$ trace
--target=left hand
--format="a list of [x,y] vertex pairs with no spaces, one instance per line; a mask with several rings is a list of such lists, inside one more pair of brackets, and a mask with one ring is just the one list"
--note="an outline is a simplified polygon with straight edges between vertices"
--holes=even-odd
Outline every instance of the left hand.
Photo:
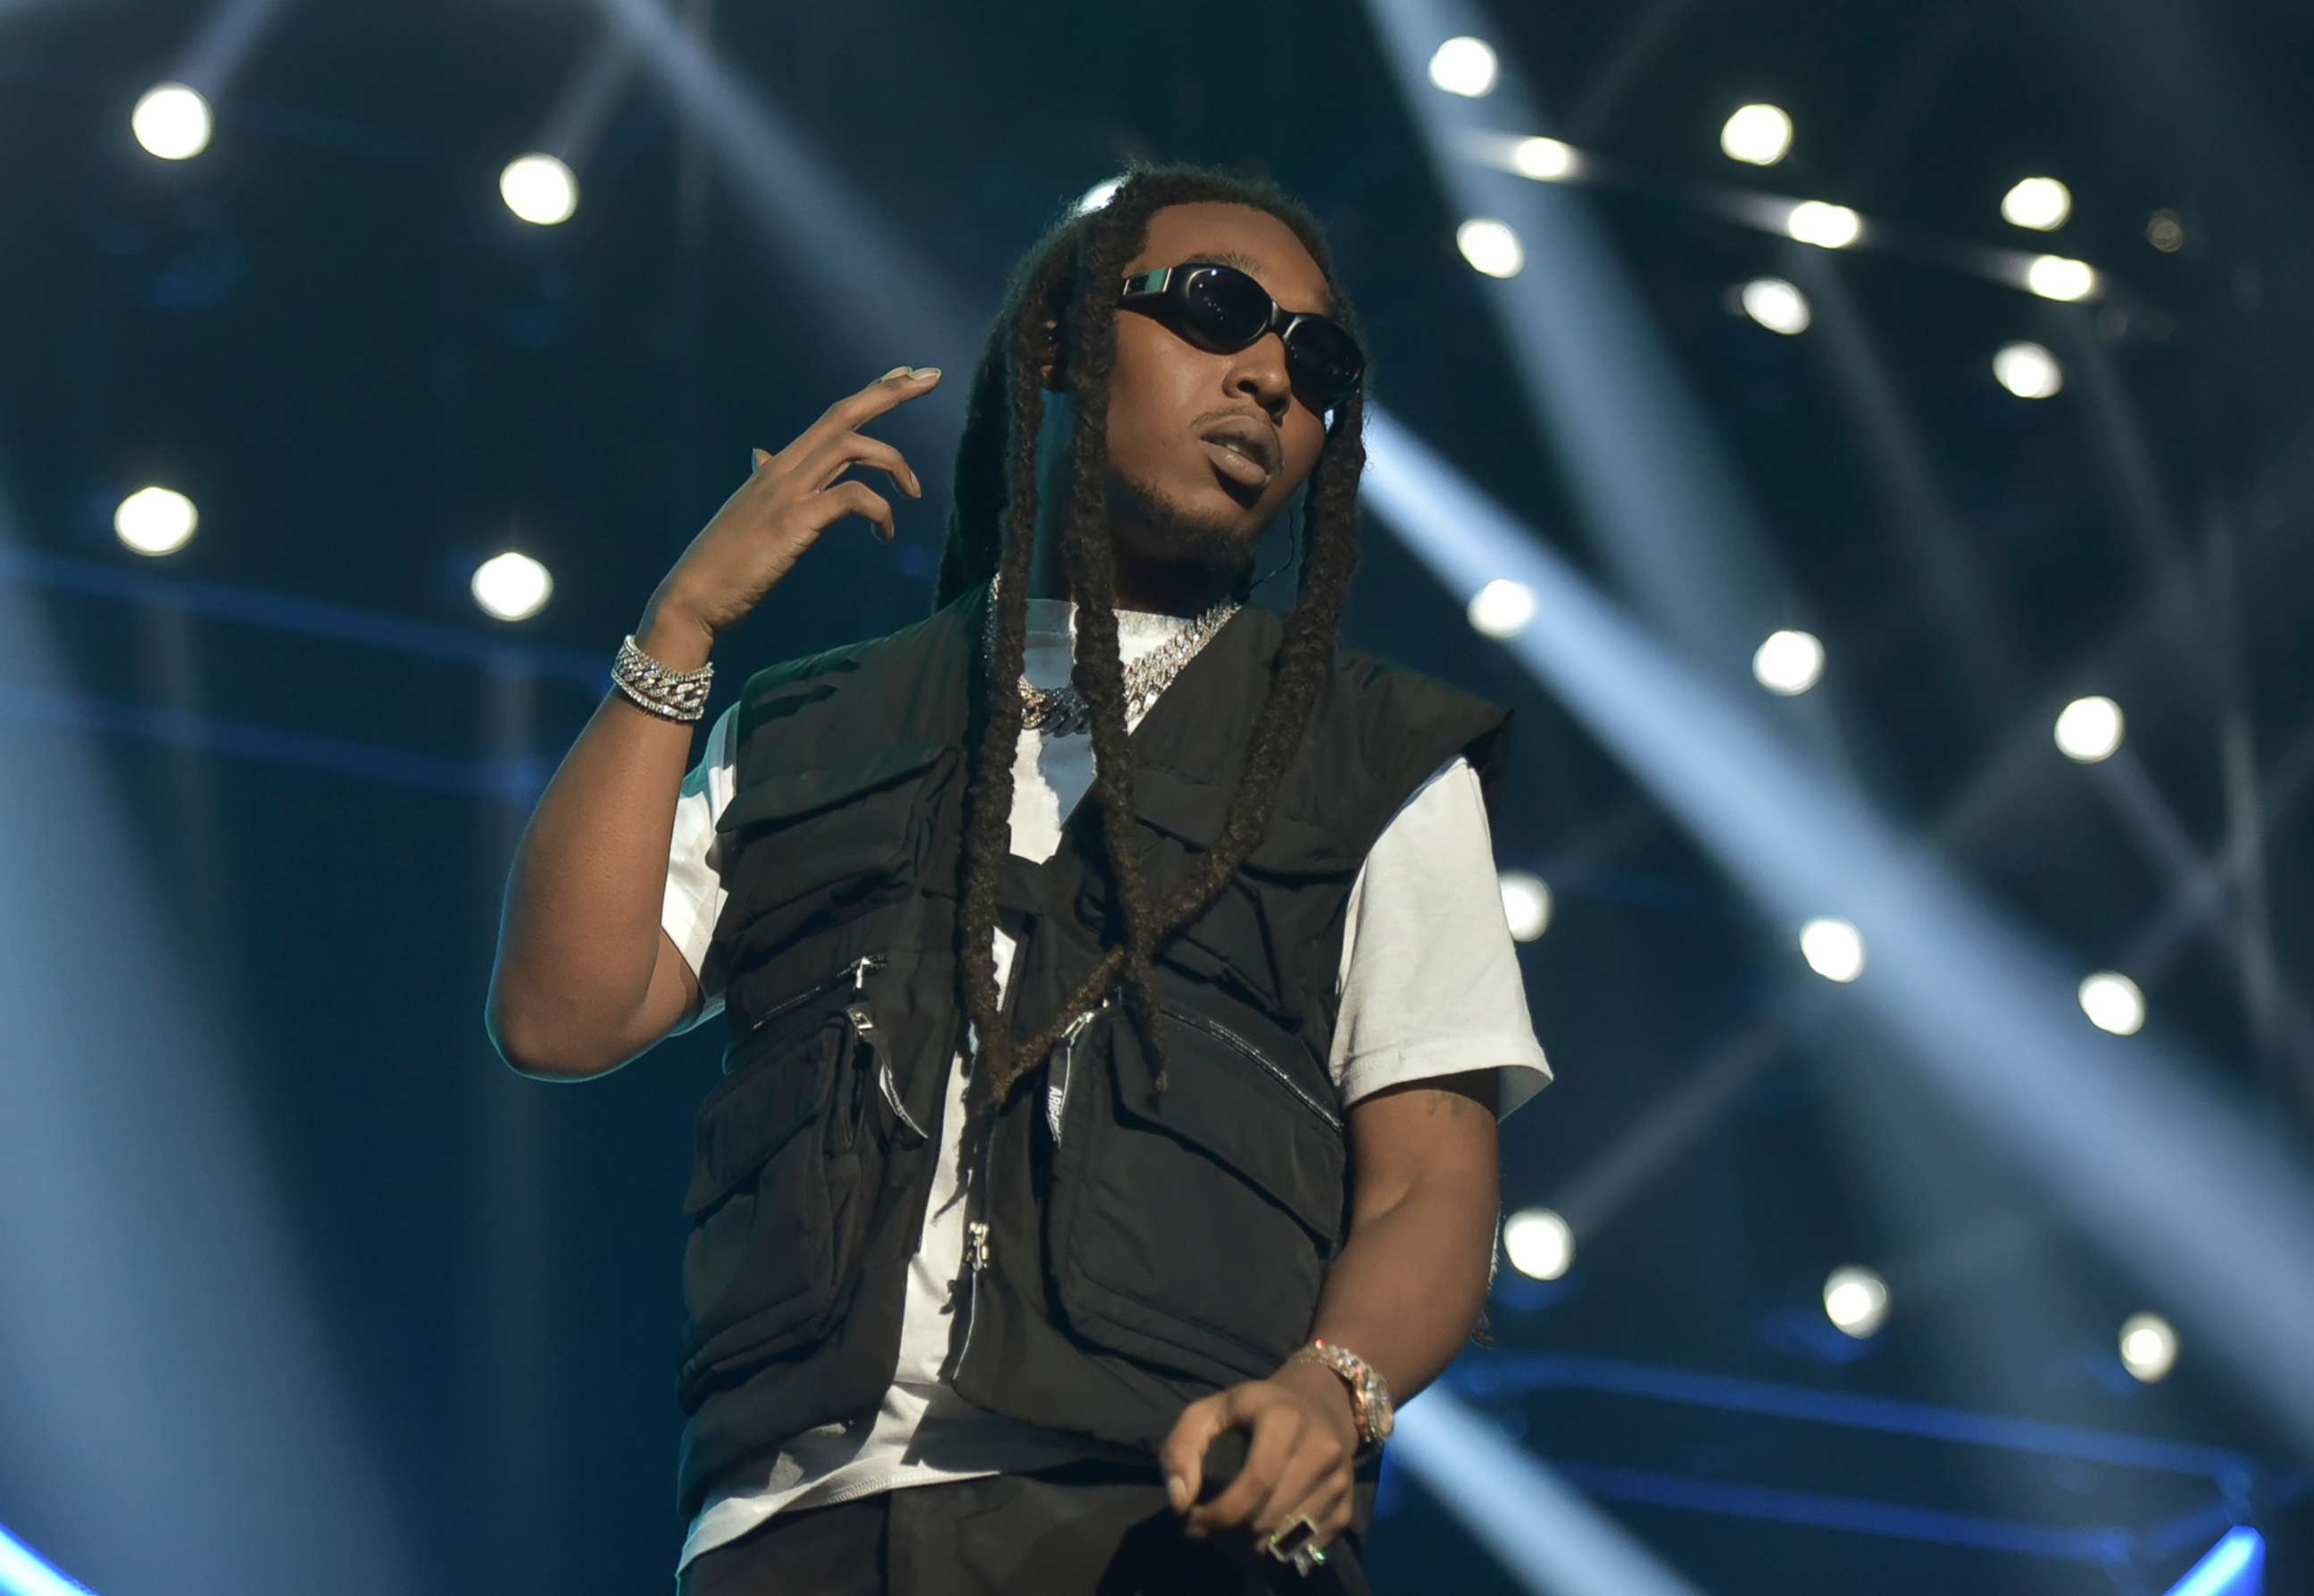
[[[1347,1388],[1334,1372],[1320,1363],[1289,1363],[1269,1379],[1243,1382],[1186,1406],[1158,1454],[1166,1475],[1181,1482],[1171,1496],[1176,1513],[1186,1513],[1185,1532],[1195,1539],[1236,1526],[1250,1526],[1258,1543],[1302,1512],[1318,1526],[1311,1545],[1326,1546],[1352,1522],[1353,1458],[1359,1442]],[[1192,1508],[1201,1484],[1201,1463],[1206,1446],[1223,1429],[1250,1426],[1247,1461],[1236,1479],[1214,1501]]]

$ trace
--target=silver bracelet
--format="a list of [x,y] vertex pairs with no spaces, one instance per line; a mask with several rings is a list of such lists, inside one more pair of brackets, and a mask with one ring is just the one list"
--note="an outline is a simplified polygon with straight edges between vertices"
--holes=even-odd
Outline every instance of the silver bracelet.
[[631,634],[627,634],[610,670],[613,683],[626,696],[644,710],[669,720],[694,722],[702,718],[714,669],[711,661],[693,672],[674,671],[641,649]]

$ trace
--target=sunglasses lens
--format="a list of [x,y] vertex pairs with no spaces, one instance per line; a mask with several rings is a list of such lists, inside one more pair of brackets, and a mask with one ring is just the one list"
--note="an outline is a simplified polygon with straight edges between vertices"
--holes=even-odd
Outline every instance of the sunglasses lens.
[[1289,366],[1294,381],[1319,401],[1329,406],[1338,403],[1357,387],[1364,362],[1355,344],[1342,330],[1329,322],[1306,319],[1298,323],[1287,339]]
[[1243,347],[1263,329],[1267,307],[1267,296],[1254,280],[1241,273],[1226,268],[1208,267],[1197,269],[1188,280],[1185,308],[1197,331],[1221,348]]

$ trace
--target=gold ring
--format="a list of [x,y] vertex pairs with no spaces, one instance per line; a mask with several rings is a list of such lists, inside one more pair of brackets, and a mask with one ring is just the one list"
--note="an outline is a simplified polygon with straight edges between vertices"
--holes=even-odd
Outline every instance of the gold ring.
[[1293,1515],[1264,1541],[1262,1550],[1284,1562],[1298,1557],[1301,1548],[1291,1553],[1279,1550],[1280,1542],[1298,1525],[1307,1531],[1303,1545],[1314,1540],[1319,1533],[1317,1525],[1305,1511]]

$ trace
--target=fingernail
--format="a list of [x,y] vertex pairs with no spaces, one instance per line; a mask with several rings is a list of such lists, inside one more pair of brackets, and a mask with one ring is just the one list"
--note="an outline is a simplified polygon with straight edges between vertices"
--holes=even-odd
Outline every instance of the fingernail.
[[1186,1480],[1179,1475],[1168,1474],[1166,1477],[1166,1486],[1169,1500],[1177,1512],[1186,1507],[1188,1500],[1188,1493]]
[[759,448],[753,448],[751,452],[750,463],[751,470],[758,468],[767,461],[769,457],[765,452]]
[[887,381],[909,371],[909,367],[905,364],[896,366],[880,376],[878,381]]
[[938,377],[941,372],[941,368],[936,367],[915,368],[910,375],[915,380],[922,381]]

